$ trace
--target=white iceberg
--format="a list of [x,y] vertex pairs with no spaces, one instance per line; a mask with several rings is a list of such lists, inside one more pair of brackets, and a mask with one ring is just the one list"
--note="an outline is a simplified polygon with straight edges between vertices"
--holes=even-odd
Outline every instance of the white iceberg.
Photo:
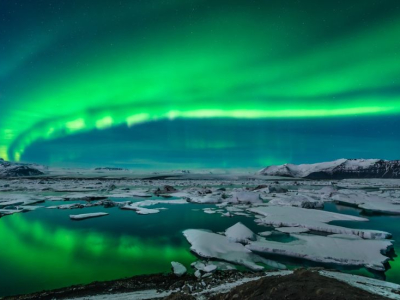
[[240,222],[239,222],[225,230],[225,234],[227,238],[231,241],[241,243],[247,243],[250,241],[255,241],[256,239],[256,235],[248,228]]
[[178,276],[179,277],[183,275],[187,272],[187,270],[185,266],[178,262],[173,262],[175,261],[171,262],[172,267],[174,274]]

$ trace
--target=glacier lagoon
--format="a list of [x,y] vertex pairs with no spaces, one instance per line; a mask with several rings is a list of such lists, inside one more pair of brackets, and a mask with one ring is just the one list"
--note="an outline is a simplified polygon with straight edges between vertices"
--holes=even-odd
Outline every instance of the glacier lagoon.
[[[129,277],[134,275],[171,272],[171,261],[177,261],[185,265],[190,272],[194,271],[189,264],[199,259],[190,250],[190,246],[182,233],[185,229],[193,228],[209,230],[215,232],[222,232],[239,221],[256,233],[267,231],[274,231],[273,227],[260,226],[254,221],[254,217],[236,215],[232,217],[223,217],[218,213],[205,213],[204,209],[218,210],[215,204],[205,204],[165,205],[161,204],[152,205],[151,208],[168,208],[157,214],[139,215],[133,211],[121,210],[117,207],[107,208],[95,206],[82,209],[39,209],[26,213],[19,213],[0,218],[0,247],[1,251],[0,260],[1,269],[0,296],[27,293],[85,283]],[[355,268],[324,264],[276,255],[260,254],[266,258],[270,258],[285,265],[290,269],[302,266],[323,266],[372,277],[385,278],[390,282],[400,283],[400,264],[396,257],[390,261],[390,268],[385,272],[372,272],[364,268]],[[362,216],[368,218],[370,222],[337,222],[336,225],[352,228],[383,230],[392,233],[395,252],[399,252],[400,229],[398,225],[400,217],[394,216]],[[358,216],[362,210],[326,202],[324,210],[344,214]],[[71,221],[69,215],[73,214],[94,213],[99,211],[109,213],[108,216],[80,221]],[[77,203],[86,203],[86,201],[53,201],[36,204],[38,206],[50,206]],[[284,243],[291,241],[295,238],[285,234],[276,234],[270,239]],[[109,198],[114,202],[132,201],[133,203],[143,201],[143,198]],[[149,199],[156,199],[161,201],[176,199],[153,196]]]

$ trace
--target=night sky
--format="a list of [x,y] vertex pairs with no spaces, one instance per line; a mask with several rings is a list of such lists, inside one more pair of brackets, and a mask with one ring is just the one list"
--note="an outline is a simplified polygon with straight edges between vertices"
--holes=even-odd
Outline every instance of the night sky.
[[36,162],[56,166],[121,166],[144,169],[207,168],[260,168],[270,164],[287,163],[308,163],[341,158],[372,158],[399,159],[400,141],[400,2],[385,0],[302,1],[276,0],[140,0],[123,1],[111,0],[36,0],[14,1],[0,0],[0,157],[14,161]]

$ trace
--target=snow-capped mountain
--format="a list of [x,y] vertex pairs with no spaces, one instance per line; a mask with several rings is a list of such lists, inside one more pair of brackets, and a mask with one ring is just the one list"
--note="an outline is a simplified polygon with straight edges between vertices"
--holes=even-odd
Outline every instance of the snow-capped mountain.
[[395,160],[391,161],[379,159],[339,159],[334,161],[311,164],[302,164],[298,165],[292,164],[288,164],[273,166],[269,166],[259,171],[261,175],[290,177],[314,179],[334,179],[357,178],[400,178],[400,160]]
[[45,167],[40,165],[32,164],[22,164],[5,161],[4,159],[0,158],[0,178],[9,177],[15,177],[32,176],[41,175],[45,173],[43,171],[47,168]]

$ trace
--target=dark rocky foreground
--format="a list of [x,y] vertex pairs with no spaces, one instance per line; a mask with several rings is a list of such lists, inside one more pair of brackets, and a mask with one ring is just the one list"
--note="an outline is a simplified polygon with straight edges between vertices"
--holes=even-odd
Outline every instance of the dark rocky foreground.
[[[180,290],[163,299],[174,300],[186,300],[197,299],[190,294],[207,290],[218,285],[239,280],[243,278],[260,277],[264,273],[247,273],[232,271],[222,272],[218,271],[211,277],[199,279],[191,275],[185,275],[179,278],[172,274],[161,274],[137,276],[130,278],[104,282],[96,282],[86,285],[81,285],[50,291],[44,291],[27,295],[22,295],[2,298],[11,300],[42,299],[67,299],[95,295],[108,295],[111,300],[115,294],[152,289],[160,291],[171,290]],[[339,281],[319,275],[317,271],[312,270],[298,269],[291,275],[266,277],[243,284],[234,288],[230,292],[206,297],[213,300],[237,299],[244,300],[292,300],[309,300],[313,299],[320,300],[347,300],[368,299],[372,300],[387,299],[356,288]]]
[[320,300],[354,300],[369,299],[373,300],[384,299],[388,299],[380,296],[371,294],[367,292],[348,285],[342,282],[322,276],[316,272],[305,270],[299,270],[293,274],[281,277],[268,277],[244,284],[233,289],[229,293],[217,295],[209,299],[216,300],[238,299],[249,300],[282,300],[286,299],[307,300],[311,299]]

